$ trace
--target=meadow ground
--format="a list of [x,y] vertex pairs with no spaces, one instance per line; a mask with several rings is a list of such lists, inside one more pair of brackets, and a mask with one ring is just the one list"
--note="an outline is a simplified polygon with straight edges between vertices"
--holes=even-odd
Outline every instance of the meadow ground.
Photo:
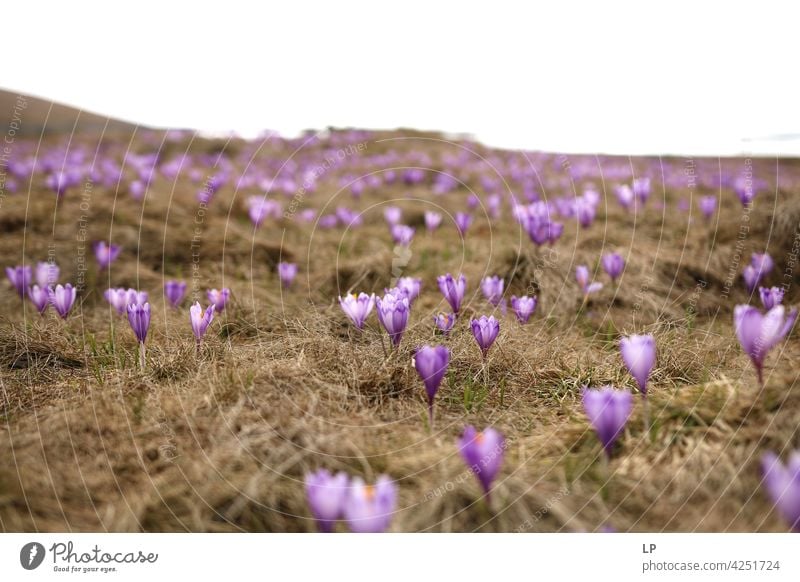
[[[332,164],[314,193],[294,198],[299,209],[347,206],[364,212],[361,227],[327,229],[289,217],[269,219],[256,230],[247,217],[244,198],[264,191],[224,186],[205,210],[198,207],[198,183],[156,175],[142,201],[123,190],[83,181],[59,201],[38,180],[4,196],[0,210],[0,252],[7,266],[55,257],[65,282],[82,283],[76,310],[63,322],[51,310],[42,318],[5,283],[0,298],[0,527],[5,531],[315,531],[302,486],[306,472],[323,467],[373,479],[384,472],[397,482],[400,498],[390,531],[786,531],[761,486],[760,457],[768,449],[784,454],[800,444],[799,340],[792,336],[771,353],[762,392],[733,332],[732,311],[736,304],[759,301],[746,293],[739,273],[752,252],[770,252],[777,265],[768,283],[787,286],[786,305],[796,304],[800,166],[793,161],[755,160],[754,169],[768,184],[747,210],[730,190],[662,184],[659,167],[680,175],[686,159],[537,158],[545,197],[580,191],[591,181],[603,195],[594,224],[585,230],[566,219],[563,237],[551,247],[536,248],[513,218],[506,197],[499,218],[490,220],[479,206],[465,238],[454,228],[450,214],[463,209],[470,189],[484,196],[478,176],[443,196],[432,194],[431,182],[385,184],[356,198],[336,181],[345,173]],[[649,394],[653,428],[644,433],[641,398],[609,464],[603,462],[601,448],[582,411],[581,386],[635,387],[619,356],[619,337],[633,332],[654,334],[659,352]],[[373,314],[362,334],[344,317],[336,298],[349,290],[381,293],[397,275],[420,277],[424,283],[399,350],[391,352]],[[375,157],[387,152],[423,152],[435,169],[446,156],[503,157],[478,146],[410,132],[353,136],[347,171],[358,175],[360,156],[373,158],[360,172],[376,172]],[[488,508],[454,445],[465,424],[497,427],[507,438],[505,461]],[[205,288],[230,287],[233,296],[196,356],[186,302],[179,311],[166,306],[161,289],[169,277],[189,281],[191,298],[205,304]],[[136,343],[126,320],[110,310],[101,293],[111,285],[149,290],[153,313],[144,372],[137,367]],[[410,363],[414,346],[441,341],[453,349],[452,363],[437,400],[435,426],[428,427],[422,385]],[[149,136],[118,144],[122,151],[159,150],[163,160],[186,150],[241,159],[242,142]],[[508,295],[534,293],[541,301],[530,324],[522,326],[481,297],[479,282],[486,274],[504,277]],[[432,315],[447,309],[435,281],[443,272],[464,273],[468,282],[465,311],[448,339],[433,335]],[[604,168],[650,174],[654,190],[645,210],[632,215],[617,204]],[[468,316],[491,313],[501,317],[501,333],[484,366],[469,327]],[[404,222],[418,229],[408,253],[394,246],[382,214],[388,204],[403,208]],[[681,197],[720,193],[720,209],[710,222],[677,207]],[[107,272],[96,270],[89,241],[103,239],[122,245],[122,254]],[[607,285],[583,307],[573,271],[582,263]],[[619,284],[610,285],[597,264],[601,253],[619,251],[628,263]],[[302,155],[324,159],[326,150],[346,147],[345,133],[302,146]],[[266,142],[249,158],[256,166],[260,156],[289,159],[300,146]],[[300,274],[291,289],[282,289],[274,269],[280,260],[297,262]],[[422,212],[435,207],[449,214],[437,232],[425,233]],[[115,147],[111,139],[87,136],[73,140],[92,152]],[[744,160],[700,160],[696,163],[736,173]],[[569,180],[569,165],[591,168],[575,181]],[[45,146],[66,142],[58,136],[44,139]],[[293,198],[280,196],[287,211]]]

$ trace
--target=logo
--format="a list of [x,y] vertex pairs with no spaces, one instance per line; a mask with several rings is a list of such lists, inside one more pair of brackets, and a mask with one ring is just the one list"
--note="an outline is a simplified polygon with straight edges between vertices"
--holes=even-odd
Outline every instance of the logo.
[[45,557],[45,549],[42,544],[35,542],[30,542],[23,546],[20,552],[20,562],[23,568],[27,570],[33,570],[40,566]]

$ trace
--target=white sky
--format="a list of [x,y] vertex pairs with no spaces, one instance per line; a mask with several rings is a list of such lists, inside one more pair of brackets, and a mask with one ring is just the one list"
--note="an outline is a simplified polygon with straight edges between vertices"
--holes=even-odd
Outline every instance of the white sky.
[[[286,134],[330,125],[375,128],[407,127],[469,133],[492,145],[536,149],[630,153],[729,153],[769,146],[741,139],[800,133],[798,109],[798,14],[790,7],[779,10],[764,2],[744,4],[701,2],[544,2],[447,2],[408,0],[400,3],[335,1],[318,3],[290,0],[258,7],[256,2],[177,3],[161,2],[130,2],[127,11],[114,2],[82,4],[59,2],[18,2],[4,10],[0,36],[3,52],[0,86],[48,98],[141,123],[253,134],[268,127]],[[799,139],[775,142],[775,147],[800,152]]]

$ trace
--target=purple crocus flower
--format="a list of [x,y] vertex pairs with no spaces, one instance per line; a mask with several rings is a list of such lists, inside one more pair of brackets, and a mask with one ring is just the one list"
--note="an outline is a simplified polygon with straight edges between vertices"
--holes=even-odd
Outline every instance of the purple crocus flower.
[[776,508],[782,517],[786,521],[793,532],[800,533],[800,450],[795,450],[790,455],[788,461],[785,466],[773,452],[768,452],[763,455],[761,461],[762,470],[764,475],[763,485]]
[[630,414],[632,406],[632,396],[630,392],[616,389],[612,386],[605,386],[599,389],[590,389],[584,388],[582,396],[584,410],[604,448],[606,455],[610,458],[614,443],[622,432]]
[[127,314],[129,323],[139,344],[139,350],[140,366],[142,370],[145,368],[145,341],[149,328],[151,315],[149,302],[142,303],[129,303],[127,307]]
[[45,289],[50,286],[57,284],[60,273],[60,270],[57,264],[50,262],[38,262],[35,271],[35,280],[37,285],[43,289]]
[[624,258],[619,253],[608,253],[602,256],[601,261],[602,266],[605,271],[614,282],[619,278],[623,271],[625,266]]
[[457,315],[460,309],[466,290],[466,277],[462,274],[456,279],[449,273],[446,274],[437,278],[437,282],[441,292],[444,297],[450,305],[455,315]]
[[503,298],[504,286],[504,280],[496,276],[487,277],[481,281],[481,288],[484,295],[488,302],[495,306],[499,305]]
[[784,296],[784,290],[779,287],[770,287],[772,288],[759,287],[760,298],[765,310],[769,311],[771,309],[775,306],[781,304]]
[[627,210],[629,210],[633,207],[635,198],[633,190],[627,184],[621,185],[614,189],[615,195],[620,205]]
[[392,238],[396,244],[406,247],[410,245],[413,239],[415,232],[415,228],[405,225],[397,224],[392,226],[391,231]]
[[404,293],[394,293],[390,292],[385,294],[383,298],[378,297],[375,301],[376,305],[376,312],[380,323],[388,333],[392,342],[396,348],[399,344],[408,322],[410,306],[408,298]]
[[587,198],[584,196],[576,198],[574,202],[574,209],[575,215],[579,224],[582,228],[589,228],[596,217],[596,205],[591,198]]
[[199,302],[195,302],[190,308],[190,323],[195,336],[198,350],[202,340],[215,315],[215,307],[213,304],[208,306],[204,311]]
[[341,308],[359,330],[363,329],[364,322],[369,314],[372,310],[375,304],[375,294],[368,295],[362,292],[358,296],[351,294],[346,295],[344,299],[340,296],[339,300]]
[[450,331],[453,327],[456,319],[455,315],[451,313],[449,314],[440,313],[434,317],[434,321],[435,325],[444,335],[448,335]]
[[63,286],[60,284],[54,287],[48,287],[48,293],[51,303],[58,314],[62,319],[66,319],[74,304],[76,297],[76,290],[70,283]]
[[187,286],[186,282],[173,280],[167,280],[164,285],[164,290],[165,296],[170,305],[175,308],[178,308],[184,298],[186,292]]
[[761,273],[752,265],[747,265],[744,269],[742,275],[745,285],[749,293],[753,293],[761,278]]
[[104,293],[104,297],[109,304],[120,314],[126,313],[128,302],[128,294],[126,289],[122,288],[109,288]]
[[399,223],[402,218],[402,211],[399,207],[393,206],[389,206],[384,209],[384,218],[389,225],[395,225]]
[[285,288],[289,288],[296,276],[298,271],[298,267],[295,263],[279,262],[277,266],[278,275],[282,285]]
[[432,232],[438,228],[442,221],[442,214],[432,211],[425,211],[424,216],[425,224],[428,231]]
[[645,203],[649,197],[651,192],[651,181],[649,177],[644,177],[633,180],[632,189],[634,196],[643,203]]
[[375,485],[367,485],[361,478],[354,478],[351,483],[349,492],[344,504],[344,516],[352,532],[357,533],[381,533],[389,529],[397,501],[397,486],[388,476],[382,475],[377,478]]
[[146,302],[142,304],[138,303],[129,303],[127,306],[128,319],[131,327],[139,343],[142,344],[145,342],[149,328],[150,320],[150,304]]
[[337,216],[333,214],[326,214],[328,215],[321,216],[318,221],[319,226],[324,229],[328,229],[332,228],[336,226],[338,222]]
[[584,265],[580,265],[576,267],[575,277],[582,291],[583,291],[584,299],[586,299],[591,295],[601,290],[604,284],[597,282],[590,283],[589,280],[590,275],[588,267]]
[[433,404],[434,398],[447,371],[450,359],[450,351],[446,346],[440,345],[434,346],[424,345],[416,350],[414,357],[414,366],[425,386],[428,399],[428,406],[430,425],[433,426]]
[[421,290],[422,281],[418,278],[410,277],[399,277],[396,283],[396,288],[404,292],[408,299],[410,305],[418,297]]
[[6,274],[8,279],[14,287],[20,297],[24,298],[26,291],[30,285],[32,272],[31,267],[26,265],[27,266],[6,267]]
[[754,188],[752,179],[740,177],[733,184],[734,191],[740,200],[741,204],[746,208],[755,199],[756,191]]
[[774,261],[768,253],[753,253],[751,256],[751,264],[759,274],[759,279],[768,275],[774,269]]
[[463,237],[471,224],[472,224],[473,218],[470,214],[462,212],[456,212],[454,218],[457,228],[459,232]]
[[230,291],[227,287],[220,290],[214,289],[207,291],[207,298],[214,306],[217,312],[221,312],[224,310],[230,295]]
[[127,305],[134,304],[143,304],[148,302],[149,298],[149,294],[145,291],[139,291],[135,289],[130,288],[126,290],[127,300]]
[[535,297],[522,296],[520,297],[512,296],[510,300],[512,309],[518,320],[522,324],[526,324],[537,307],[537,298]]
[[343,472],[333,475],[325,469],[321,469],[316,472],[307,474],[305,478],[305,487],[308,505],[313,516],[320,530],[325,533],[332,532],[336,522],[342,517],[345,503],[349,494],[349,476]]
[[96,241],[93,247],[95,256],[98,266],[102,270],[107,269],[111,263],[115,261],[121,251],[121,247],[117,245],[109,245],[104,241]]
[[747,305],[737,305],[734,310],[734,321],[736,334],[743,349],[750,358],[756,369],[759,385],[763,387],[763,370],[764,362],[769,351],[787,335],[793,326],[798,314],[797,309],[792,309],[787,316],[783,305],[776,305],[764,314],[757,308]]
[[656,360],[656,345],[653,335],[632,335],[621,339],[620,345],[621,354],[623,361],[629,372],[637,382],[639,389],[643,396],[646,396],[647,390],[647,382]]
[[717,200],[716,196],[710,195],[699,197],[698,204],[699,208],[706,220],[710,220],[716,211],[717,205]]
[[462,435],[458,442],[459,451],[465,463],[475,474],[480,483],[488,502],[492,484],[502,465],[505,449],[505,440],[501,433],[493,428],[489,427],[479,433],[472,425],[466,426]]
[[48,290],[50,288],[44,287],[44,288],[34,284],[28,291],[28,296],[39,313],[43,315],[50,303],[50,298]]
[[474,336],[481,350],[483,357],[485,358],[490,348],[496,339],[499,333],[499,321],[492,316],[488,317],[484,315],[477,319],[471,320],[471,328]]

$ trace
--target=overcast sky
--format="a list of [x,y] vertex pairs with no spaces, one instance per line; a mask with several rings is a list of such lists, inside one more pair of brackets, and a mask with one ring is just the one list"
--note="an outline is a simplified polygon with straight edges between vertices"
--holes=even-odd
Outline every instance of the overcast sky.
[[[350,126],[373,128],[408,127],[470,133],[490,145],[564,151],[631,153],[729,153],[765,147],[763,142],[746,142],[742,139],[800,133],[798,109],[797,16],[792,9],[780,11],[763,2],[749,4],[682,2],[581,3],[563,2],[443,2],[407,0],[403,3],[286,1],[256,9],[256,2],[174,3],[132,1],[126,11],[111,2],[92,4],[20,2],[4,11],[1,40],[4,54],[0,86],[146,124],[254,134],[268,127],[290,135],[307,128]],[[799,152],[798,139],[781,139],[767,147]]]

